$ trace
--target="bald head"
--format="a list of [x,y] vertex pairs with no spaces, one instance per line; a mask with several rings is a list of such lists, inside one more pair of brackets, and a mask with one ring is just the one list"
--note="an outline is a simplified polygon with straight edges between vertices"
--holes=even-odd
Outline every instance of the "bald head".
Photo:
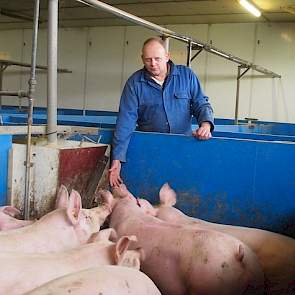
[[170,54],[166,51],[165,46],[165,42],[161,39],[157,37],[153,37],[146,40],[143,45],[142,52],[142,60],[145,66],[145,67],[152,77],[153,77],[161,81],[165,79],[167,72],[167,62],[168,62],[170,58]]
[[151,43],[157,43],[162,46],[165,51],[166,51],[166,48],[165,41],[158,37],[152,37],[148,39],[143,43],[142,52],[143,52],[145,47],[149,45]]

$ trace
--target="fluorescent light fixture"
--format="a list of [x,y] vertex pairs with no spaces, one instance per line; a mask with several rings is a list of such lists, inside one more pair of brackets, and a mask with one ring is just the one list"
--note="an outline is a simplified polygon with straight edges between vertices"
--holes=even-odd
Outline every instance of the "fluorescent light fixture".
[[246,9],[255,16],[258,17],[262,16],[261,15],[261,12],[259,10],[254,4],[247,0],[239,0],[239,3]]

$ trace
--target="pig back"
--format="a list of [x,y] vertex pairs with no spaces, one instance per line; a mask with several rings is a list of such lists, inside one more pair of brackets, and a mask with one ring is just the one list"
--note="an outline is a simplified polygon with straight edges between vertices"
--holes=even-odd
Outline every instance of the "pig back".
[[77,295],[93,294],[116,295],[162,295],[150,278],[148,278],[143,272],[125,267],[115,266],[102,266],[104,267],[94,268],[64,276],[54,280],[26,294],[29,295],[40,295],[47,294],[64,295],[68,294]]

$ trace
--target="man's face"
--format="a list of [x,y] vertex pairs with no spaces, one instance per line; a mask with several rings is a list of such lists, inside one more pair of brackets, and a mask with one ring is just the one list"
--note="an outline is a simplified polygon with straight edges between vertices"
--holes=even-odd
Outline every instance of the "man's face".
[[156,78],[165,78],[167,71],[167,63],[170,57],[170,54],[166,52],[162,45],[155,41],[156,42],[151,42],[145,45],[142,52],[142,58],[144,65],[147,70],[151,75],[152,76]]

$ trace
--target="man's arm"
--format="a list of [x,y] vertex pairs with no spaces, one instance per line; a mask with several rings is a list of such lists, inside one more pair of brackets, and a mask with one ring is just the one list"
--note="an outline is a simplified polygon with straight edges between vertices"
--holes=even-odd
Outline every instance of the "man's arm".
[[115,132],[114,133],[112,145],[112,165],[109,171],[109,178],[111,186],[118,186],[122,181],[121,176],[120,178],[121,162],[126,162],[126,155],[128,147],[132,133],[135,129],[138,116],[138,100],[135,91],[134,87],[128,79],[121,96],[119,112],[117,119]]
[[192,99],[191,108],[192,114],[196,119],[199,126],[197,130],[193,132],[193,136],[194,136],[202,140],[206,140],[211,138],[211,133],[214,128],[214,123],[213,110],[209,101],[208,97],[204,95],[200,85],[200,83],[197,77],[193,71],[191,71],[191,93]]

